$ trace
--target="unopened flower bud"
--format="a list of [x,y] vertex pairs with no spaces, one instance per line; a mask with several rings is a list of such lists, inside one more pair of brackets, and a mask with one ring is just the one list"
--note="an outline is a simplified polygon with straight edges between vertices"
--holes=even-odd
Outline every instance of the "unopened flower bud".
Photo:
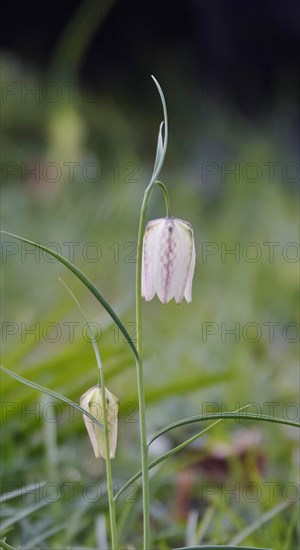
[[187,302],[191,302],[192,296],[192,283],[195,266],[195,251],[193,231],[191,224],[182,220],[171,217],[154,220],[149,222],[146,227],[143,243],[142,272],[142,296],[146,301],[150,301],[157,294],[162,303],[167,304],[173,297],[178,304],[185,298]]
[[[118,399],[105,387],[106,402],[107,420],[109,435],[110,458],[114,458],[116,449],[118,424]],[[96,385],[85,393],[80,399],[80,406],[92,415],[104,426],[102,392],[100,385]],[[102,429],[89,418],[85,415],[83,415],[85,424],[95,453],[95,456],[105,458],[105,436],[104,429]]]

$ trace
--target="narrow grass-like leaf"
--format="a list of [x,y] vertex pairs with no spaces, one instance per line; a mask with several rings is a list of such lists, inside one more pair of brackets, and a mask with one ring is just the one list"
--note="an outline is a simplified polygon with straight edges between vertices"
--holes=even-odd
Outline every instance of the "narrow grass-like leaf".
[[34,490],[37,490],[42,487],[48,482],[44,481],[37,483],[28,485],[17,490],[16,490],[0,495],[0,503],[2,503],[25,494]]
[[4,372],[18,381],[26,385],[38,390],[66,403],[67,404],[76,409],[82,414],[84,414],[88,417],[102,429],[103,429],[103,425],[92,415],[78,404],[77,403],[58,393],[53,390],[51,390],[31,381],[30,381],[0,365],[0,369]]
[[40,534],[31,539],[23,545],[22,546],[22,550],[33,550],[34,547],[61,531],[65,530],[68,524],[66,523],[65,523],[60,525],[52,527],[44,531]]
[[[181,450],[200,437],[210,429],[211,429],[222,420],[218,420],[194,436],[185,441],[179,445],[168,451],[153,461],[148,465],[148,470],[150,470],[171,456],[175,454]],[[133,483],[143,476],[141,470],[128,480],[118,492],[115,496],[116,501],[124,491]]]
[[[91,512],[91,507],[95,504],[89,500],[80,498],[75,501],[73,509],[70,512],[68,520],[68,524],[62,536],[61,540],[62,548],[71,548],[71,544],[72,540],[76,540],[78,538],[78,534],[85,530],[87,526],[90,522]],[[103,494],[106,494],[105,488],[103,488]]]
[[[208,431],[214,427],[222,421],[219,419],[208,426],[200,432],[191,437],[175,447],[171,449],[153,461],[149,464],[148,469],[150,470],[171,456],[177,453],[186,447],[190,444],[198,439]],[[124,491],[134,482],[142,476],[142,470],[137,473],[129,480],[128,480],[115,496],[116,501],[122,493]],[[248,404],[234,412],[239,412],[248,407],[252,405]],[[149,447],[152,441],[152,439],[147,446]]]
[[206,508],[199,522],[198,527],[196,533],[196,543],[201,543],[208,530],[211,525],[215,515],[216,511],[216,509],[214,505],[213,505]]
[[5,542],[4,540],[0,539],[0,548],[3,548],[5,550],[16,550],[15,548]]
[[[283,424],[299,428],[300,424],[295,422],[279,418],[273,418],[269,416],[247,413],[242,413],[242,408],[239,412],[225,413],[221,414],[215,413],[203,415],[187,418],[169,425],[164,428],[155,434],[149,442],[148,447],[160,436],[178,427],[199,422],[210,420],[215,420],[215,422],[194,436],[193,436],[176,447],[168,451],[149,464],[149,470],[156,466],[163,461],[178,452],[205,433],[224,419],[238,419],[253,420],[278,423],[279,424]],[[115,496],[115,500],[117,500],[123,491],[129,487],[130,485],[141,477],[142,472],[140,471],[128,480]],[[251,405],[250,403],[243,408],[245,408]]]
[[97,343],[95,338],[91,329],[90,323],[85,313],[76,297],[65,281],[62,280],[64,279],[59,278],[59,281],[63,284],[75,303],[82,314],[87,324],[90,339],[93,346],[94,351],[96,360],[98,367],[99,371],[102,367],[102,364],[100,355]]
[[163,121],[160,125],[158,137],[157,146],[156,156],[154,165],[154,169],[153,174],[155,174],[163,151],[163,143],[162,132],[164,123]]
[[61,255],[47,247],[25,238],[6,231],[0,231],[4,234],[36,247],[46,252],[54,257],[69,269],[89,290],[104,308],[117,325],[129,344],[135,357],[138,359],[138,354],[135,346],[127,330],[111,306],[102,294],[87,276],[78,268],[68,260]]
[[294,506],[294,510],[288,526],[286,529],[284,542],[282,545],[282,550],[289,550],[292,546],[292,541],[293,535],[296,531],[298,525],[299,528],[299,503],[298,501],[298,506]]
[[[163,108],[164,119],[163,126],[161,123],[160,127],[157,146],[157,151],[156,156],[153,173],[148,186],[148,190],[152,186],[153,182],[158,178],[160,172],[163,165],[166,153],[168,141],[168,121],[166,104],[163,92],[158,82],[155,77],[151,75],[152,78],[155,83],[157,88],[160,95],[161,100]],[[164,125],[164,137],[162,137],[162,130]]]
[[225,419],[252,420],[281,424],[295,427],[300,428],[300,423],[276,417],[272,417],[267,415],[253,413],[233,412],[229,412],[227,413],[212,413],[201,415],[199,415],[177,421],[163,428],[152,437],[148,445],[150,445],[157,439],[162,435],[172,430],[182,426],[204,421],[220,419],[220,420]]
[[13,525],[25,517],[29,516],[30,515],[36,511],[52,503],[51,501],[45,501],[45,500],[33,505],[31,505],[14,514],[14,516],[8,518],[1,523],[1,532],[2,532],[6,529],[12,525]]
[[278,514],[290,506],[293,502],[285,501],[281,502],[273,508],[261,516],[255,521],[244,529],[242,531],[232,538],[229,544],[233,545],[238,544],[261,527],[271,520]]

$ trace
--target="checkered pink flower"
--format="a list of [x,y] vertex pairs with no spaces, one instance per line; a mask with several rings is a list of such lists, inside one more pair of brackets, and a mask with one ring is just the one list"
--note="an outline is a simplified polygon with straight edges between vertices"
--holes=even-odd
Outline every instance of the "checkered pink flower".
[[173,297],[178,304],[185,298],[187,302],[191,302],[192,296],[192,282],[194,273],[196,256],[195,251],[193,231],[191,224],[176,218],[170,217],[151,221],[147,224],[144,236],[143,245],[142,270],[142,296],[146,301],[150,301],[156,293],[161,302],[167,304]]

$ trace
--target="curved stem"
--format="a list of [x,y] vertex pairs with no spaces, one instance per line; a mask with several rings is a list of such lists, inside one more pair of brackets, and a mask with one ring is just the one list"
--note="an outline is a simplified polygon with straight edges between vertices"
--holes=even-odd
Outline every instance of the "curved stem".
[[[199,438],[222,420],[217,420],[212,424],[207,427],[200,432],[190,438],[177,446],[171,449],[151,462],[148,466],[149,471],[156,466],[171,456],[175,454]],[[122,493],[136,481],[142,476],[142,472],[140,471],[136,474],[125,483],[114,497],[116,501],[117,501]]]
[[138,356],[136,360],[138,393],[140,424],[141,456],[142,468],[143,513],[143,519],[144,535],[143,544],[144,550],[150,549],[150,526],[149,503],[149,483],[148,460],[148,449],[146,423],[145,398],[143,373],[142,350],[142,306],[141,287],[142,265],[142,258],[143,238],[146,221],[147,206],[152,192],[152,187],[145,191],[141,210],[138,236],[137,257],[136,280],[136,319],[137,341],[137,348]]
[[[116,519],[115,502],[113,492],[113,483],[111,463],[110,454],[110,448],[109,433],[107,413],[106,398],[105,387],[104,372],[102,367],[99,370],[101,385],[102,404],[103,414],[103,419],[105,442],[105,449],[106,471],[107,485],[109,508],[111,534],[112,550],[118,550],[118,539]],[[118,421],[115,418],[114,421]]]
[[99,349],[88,319],[76,297],[65,281],[60,278],[59,279],[65,287],[81,312],[87,324],[89,336],[94,349],[98,370],[98,378],[101,389],[103,416],[103,427],[105,442],[105,453],[106,469],[107,487],[109,507],[110,526],[111,530],[111,541],[113,550],[118,550],[118,539],[116,519],[115,502],[113,492],[113,483],[110,453],[109,429],[108,424],[105,387],[105,378]]
[[164,138],[162,134],[162,124],[159,133],[156,158],[153,173],[149,184],[144,193],[140,216],[138,236],[136,278],[136,315],[137,349],[136,360],[140,427],[141,452],[142,472],[143,510],[143,540],[144,550],[149,550],[150,546],[150,521],[149,496],[148,447],[147,438],[145,399],[143,372],[142,347],[142,301],[141,290],[143,237],[145,229],[146,221],[147,208],[154,186],[159,185],[164,192],[167,214],[169,217],[170,208],[168,192],[166,187],[162,182],[156,181],[164,162],[168,141],[168,124],[166,102],[161,87],[153,75],[152,77],[158,89],[162,103],[164,116]]
[[162,138],[161,130],[162,132],[162,125],[160,128],[159,142],[161,141],[162,148],[159,156],[156,160],[153,173],[149,184],[147,190],[151,188],[153,183],[159,175],[160,172],[163,165],[167,149],[168,141],[168,120],[166,103],[164,95],[160,85],[156,78],[152,74],[151,76],[158,90],[162,104],[164,117],[164,137]]
[[69,269],[90,291],[101,304],[110,316],[115,322],[129,344],[136,359],[138,359],[138,355],[137,350],[127,330],[116,313],[115,312],[103,295],[86,275],[78,268],[64,257],[53,250],[47,247],[18,235],[13,234],[7,231],[1,230],[2,233],[26,243],[30,244],[44,251],[54,257]]
[[237,419],[238,421],[245,420],[253,420],[262,421],[281,424],[300,428],[300,423],[282,418],[278,417],[273,417],[268,415],[253,413],[246,413],[240,412],[236,413],[235,411],[227,413],[209,413],[192,417],[186,418],[168,425],[163,428],[154,435],[151,439],[148,444],[149,446],[157,439],[161,436],[170,431],[179,427],[191,424],[205,421],[209,420],[222,419]]
[[[217,414],[219,413],[210,413],[206,415],[200,415],[196,417],[188,418],[170,425],[156,434],[149,442],[148,446],[161,435],[180,426],[187,425],[192,423],[210,420],[215,420],[214,422],[200,432],[165,453],[150,463],[148,467],[150,470],[171,456],[180,451],[222,421],[226,419],[249,420],[253,420],[283,424],[295,427],[300,427],[299,423],[275,417],[250,413],[243,413],[243,415],[239,414],[242,410],[252,406],[249,403],[237,411],[233,411],[229,413]],[[141,477],[142,473],[140,470],[124,484],[115,496],[115,500],[117,501],[122,493],[130,486]]]
[[162,188],[165,197],[167,216],[169,216],[170,206],[168,192],[166,187],[162,182],[154,181],[151,186],[147,188],[144,194],[141,210],[139,225],[137,252],[136,285],[136,319],[137,341],[137,355],[136,362],[137,374],[138,396],[140,416],[141,462],[142,460],[142,477],[143,499],[143,513],[144,535],[144,550],[150,549],[150,522],[149,499],[149,482],[148,459],[148,451],[146,421],[145,398],[143,373],[142,348],[142,301],[141,290],[142,268],[142,261],[143,239],[146,223],[146,217],[148,204],[154,187],[156,185]]
[[[166,452],[160,456],[150,463],[148,467],[149,471],[156,466],[171,456],[177,453],[186,447],[191,443],[195,441],[218,424],[223,420],[220,418],[205,428],[195,435],[184,441],[180,444]],[[127,481],[114,497],[116,501],[120,496],[124,490],[128,487],[134,482],[141,477],[141,472],[136,473],[131,479]],[[249,404],[235,411],[235,413],[247,408],[252,404]],[[148,443],[148,448],[150,445]]]
[[166,209],[166,217],[170,217],[170,201],[167,187],[166,186],[163,182],[156,180],[153,185],[156,185],[161,188],[164,194]]

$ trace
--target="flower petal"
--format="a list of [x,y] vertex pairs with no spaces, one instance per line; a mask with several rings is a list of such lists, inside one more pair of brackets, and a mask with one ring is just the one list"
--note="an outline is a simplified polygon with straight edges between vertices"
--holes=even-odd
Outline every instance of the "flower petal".
[[110,392],[106,388],[107,408],[107,416],[110,438],[109,436],[110,448],[110,458],[115,458],[116,448],[117,443],[118,423],[118,408],[119,400]]
[[156,292],[155,263],[154,259],[156,254],[157,230],[160,220],[155,220],[148,223],[145,231],[143,243],[142,268],[142,297],[144,297],[146,301],[152,300]]
[[175,286],[174,273],[176,257],[176,250],[177,246],[174,222],[173,218],[166,218],[161,229],[160,242],[157,248],[159,249],[159,265],[157,271],[158,281],[157,290],[157,294],[162,303],[166,304],[175,296]]
[[193,239],[192,248],[192,256],[188,273],[185,291],[184,296],[187,302],[190,303],[192,300],[192,283],[194,274],[196,259],[196,255],[195,250],[194,241]]
[[[104,433],[99,426],[95,425],[89,418],[84,415],[84,420],[93,449],[96,457],[105,457],[105,453],[101,452],[104,450],[100,442],[101,442],[101,436],[104,437]],[[80,405],[86,410],[92,414],[101,422],[101,418],[99,418],[99,411],[98,407],[95,407],[95,404],[97,397],[96,389],[97,385],[86,392],[80,399]]]
[[176,283],[175,284],[175,297],[176,303],[180,303],[184,297],[189,275],[193,252],[193,231],[190,224],[181,220],[176,220],[177,255],[176,261],[175,274]]

